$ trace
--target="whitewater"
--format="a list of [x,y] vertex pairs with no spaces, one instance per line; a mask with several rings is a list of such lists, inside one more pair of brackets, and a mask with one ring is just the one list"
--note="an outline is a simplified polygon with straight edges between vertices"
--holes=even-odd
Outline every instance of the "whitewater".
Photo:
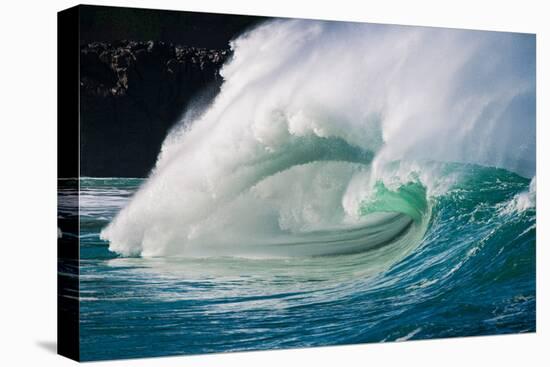
[[[191,110],[165,140],[153,172],[128,205],[101,234],[112,250],[126,256],[242,256],[247,257],[280,256],[310,256],[362,252],[411,235],[407,242],[418,242],[429,220],[429,199],[443,193],[460,178],[432,162],[457,162],[503,168],[530,178],[535,174],[534,61],[521,59],[534,49],[534,41],[522,35],[442,29],[294,20],[271,21],[232,41],[233,56],[221,71],[224,81],[218,96],[199,116]],[[424,186],[423,208],[408,208],[412,203],[379,203],[380,211],[364,210],[369,202],[375,201],[379,184],[393,191],[410,182]]]

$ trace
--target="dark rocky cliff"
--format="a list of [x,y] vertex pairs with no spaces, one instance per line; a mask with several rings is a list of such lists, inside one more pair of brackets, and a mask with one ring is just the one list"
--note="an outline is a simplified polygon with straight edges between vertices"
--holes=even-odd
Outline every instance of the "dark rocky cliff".
[[81,162],[80,171],[82,176],[103,177],[145,177],[153,166],[164,138],[169,130],[180,117],[192,100],[199,94],[204,98],[210,99],[216,96],[222,81],[218,71],[230,55],[229,49],[213,50],[182,46],[161,42],[116,41],[111,43],[97,42],[82,45],[80,52],[80,70]]

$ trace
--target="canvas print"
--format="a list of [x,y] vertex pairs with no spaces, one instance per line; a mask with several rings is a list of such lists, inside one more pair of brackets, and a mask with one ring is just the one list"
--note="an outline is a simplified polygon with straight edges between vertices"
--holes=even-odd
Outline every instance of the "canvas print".
[[59,212],[58,216],[59,352],[80,361],[322,346],[536,332],[536,120],[535,35],[519,33],[105,7],[80,6],[59,13]]

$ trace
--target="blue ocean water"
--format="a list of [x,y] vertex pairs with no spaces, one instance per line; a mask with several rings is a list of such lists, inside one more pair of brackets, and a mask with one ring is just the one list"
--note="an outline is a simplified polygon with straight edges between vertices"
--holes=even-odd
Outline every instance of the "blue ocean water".
[[[109,250],[109,242],[100,239],[100,232],[128,202],[144,180],[118,178],[80,179],[80,339],[82,360],[92,360],[348,344],[481,335],[534,332],[536,327],[535,246],[536,230],[534,196],[534,182],[505,170],[471,165],[451,165],[449,170],[461,170],[461,178],[441,194],[430,196],[421,182],[407,183],[395,190],[378,184],[376,196],[360,208],[364,215],[375,213],[395,213],[406,215],[411,221],[388,241],[378,244],[376,248],[331,255],[252,258],[229,256],[185,257],[125,257]],[[398,218],[390,217],[384,225],[401,225]]]

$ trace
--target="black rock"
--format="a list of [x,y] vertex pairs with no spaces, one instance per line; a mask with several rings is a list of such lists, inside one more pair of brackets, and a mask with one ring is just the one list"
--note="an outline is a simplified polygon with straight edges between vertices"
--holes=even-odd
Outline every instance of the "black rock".
[[145,177],[154,164],[164,137],[192,100],[199,93],[206,94],[212,98],[217,94],[222,81],[218,71],[230,55],[229,49],[213,50],[181,46],[162,42],[121,40],[112,43],[96,42],[83,45],[80,50],[81,130],[81,175],[100,177]]

